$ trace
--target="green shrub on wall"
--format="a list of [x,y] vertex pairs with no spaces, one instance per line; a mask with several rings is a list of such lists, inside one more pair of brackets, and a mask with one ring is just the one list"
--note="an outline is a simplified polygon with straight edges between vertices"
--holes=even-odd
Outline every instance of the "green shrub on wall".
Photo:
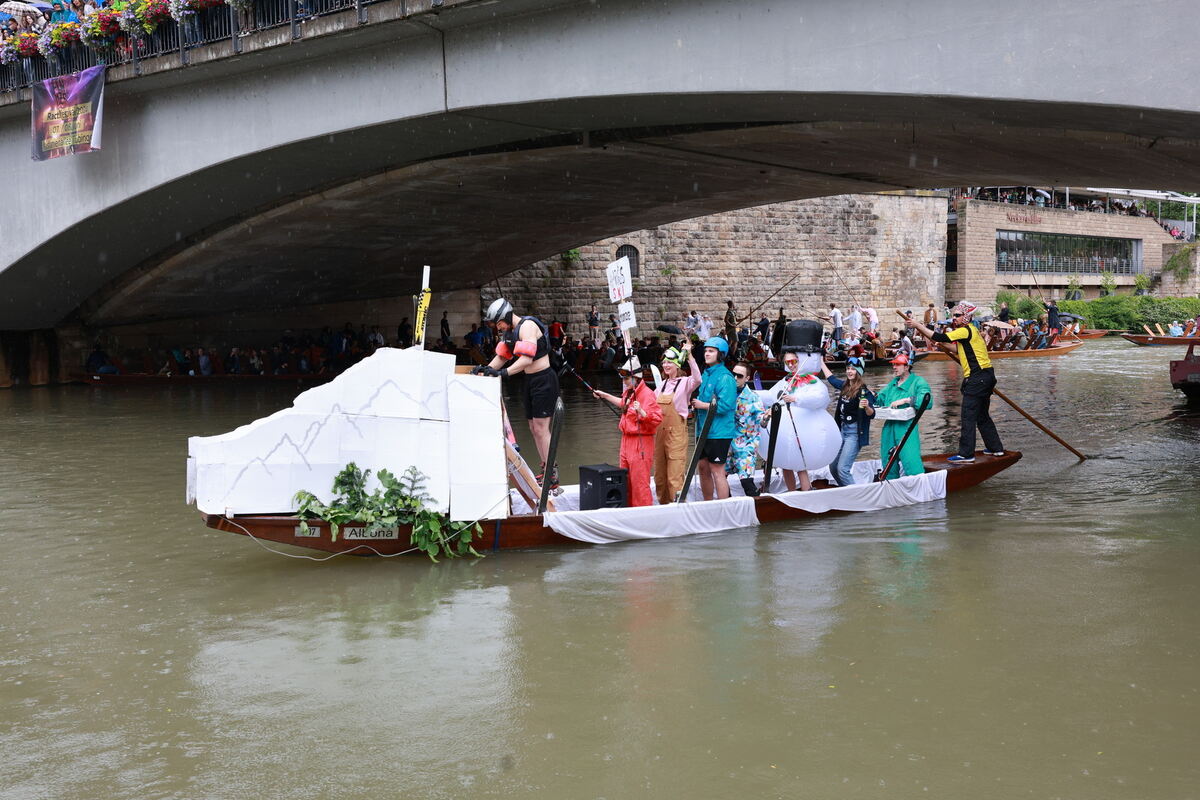
[[[1063,301],[1058,304],[1061,311],[1082,316],[1086,328],[1142,331],[1142,325],[1166,324],[1172,321],[1194,317],[1200,313],[1200,298],[1160,298],[1132,295],[1112,295],[1092,300]],[[1039,302],[1014,292],[1004,291],[998,293],[996,299],[997,309],[1001,301],[1007,301],[1014,317],[1028,319],[1040,317],[1044,312]]]

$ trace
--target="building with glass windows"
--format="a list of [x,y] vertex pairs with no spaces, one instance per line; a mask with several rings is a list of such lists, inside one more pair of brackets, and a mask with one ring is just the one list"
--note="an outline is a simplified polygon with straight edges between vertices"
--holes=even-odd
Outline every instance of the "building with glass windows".
[[1120,210],[1114,205],[1097,206],[1083,202],[1076,208],[1054,208],[1048,200],[1044,205],[965,198],[952,202],[947,234],[946,285],[947,299],[990,303],[999,290],[1010,289],[1064,299],[1070,285],[1078,285],[1084,299],[1099,296],[1106,281],[1125,293],[1133,291],[1138,274],[1146,275],[1157,283],[1164,262],[1163,247],[1180,243],[1154,216],[1138,216],[1135,208]]

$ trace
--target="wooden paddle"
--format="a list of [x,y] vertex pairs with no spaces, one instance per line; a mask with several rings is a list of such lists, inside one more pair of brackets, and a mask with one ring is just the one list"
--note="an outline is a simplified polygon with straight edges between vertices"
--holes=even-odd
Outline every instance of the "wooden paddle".
[[[1072,453],[1081,461],[1088,460],[1086,456],[1066,442],[1056,434],[1022,408],[999,389],[993,387],[993,393],[1000,398],[1016,411],[1027,419],[1047,435]],[[953,363],[958,364],[957,355],[942,343],[938,342],[931,342],[950,356]],[[904,314],[896,309],[897,314],[903,318]]]

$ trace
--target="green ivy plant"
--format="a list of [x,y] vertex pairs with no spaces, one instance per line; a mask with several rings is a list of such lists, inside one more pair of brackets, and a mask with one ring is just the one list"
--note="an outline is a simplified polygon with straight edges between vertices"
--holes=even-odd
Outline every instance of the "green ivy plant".
[[1116,289],[1116,279],[1114,273],[1106,270],[1100,273],[1100,284],[1102,291],[1105,296],[1110,296],[1115,295]]
[[561,259],[565,264],[569,264],[573,262],[581,262],[582,260],[581,254],[579,249],[569,249],[561,254]]
[[339,529],[353,522],[380,527],[400,524],[411,526],[410,542],[436,563],[437,556],[454,557],[469,555],[483,557],[471,545],[472,539],[483,533],[479,523],[453,524],[443,515],[427,507],[433,498],[425,491],[426,476],[412,465],[399,477],[382,468],[377,475],[381,488],[369,493],[366,486],[371,470],[363,470],[351,461],[333,480],[334,499],[327,505],[310,492],[301,489],[295,496],[301,530],[308,532],[308,519],[319,519],[329,523],[333,541],[337,540]]
[[1182,281],[1187,279],[1191,273],[1191,255],[1199,243],[1191,243],[1181,248],[1171,256],[1163,266],[1163,271],[1171,273],[1177,280]]

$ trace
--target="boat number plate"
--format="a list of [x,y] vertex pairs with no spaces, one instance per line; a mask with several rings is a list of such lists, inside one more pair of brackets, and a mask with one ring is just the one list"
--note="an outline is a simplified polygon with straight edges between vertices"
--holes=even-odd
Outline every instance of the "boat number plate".
[[322,533],[321,529],[315,525],[310,525],[307,530],[307,531],[300,526],[296,526],[294,532],[295,537],[302,538],[319,538]]
[[343,529],[342,533],[345,540],[395,540],[399,538],[399,526],[374,526],[372,527],[348,527]]
[[1189,382],[1193,382],[1200,383],[1200,373],[1191,373],[1187,375],[1186,380]]

